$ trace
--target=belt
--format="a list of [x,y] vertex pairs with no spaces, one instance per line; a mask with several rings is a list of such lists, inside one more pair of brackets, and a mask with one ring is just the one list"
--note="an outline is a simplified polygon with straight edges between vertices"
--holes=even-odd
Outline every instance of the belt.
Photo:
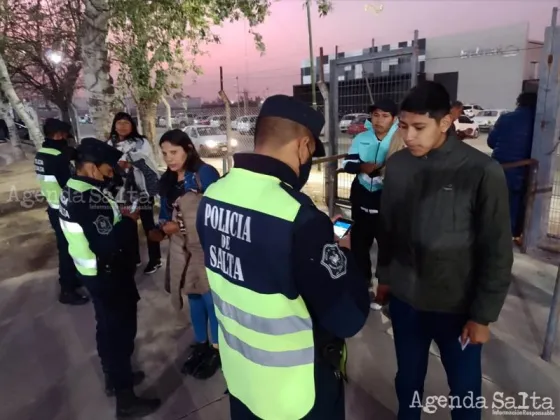
[[367,213],[372,214],[378,214],[379,212],[379,210],[375,209],[368,209],[364,207],[360,207],[361,210]]

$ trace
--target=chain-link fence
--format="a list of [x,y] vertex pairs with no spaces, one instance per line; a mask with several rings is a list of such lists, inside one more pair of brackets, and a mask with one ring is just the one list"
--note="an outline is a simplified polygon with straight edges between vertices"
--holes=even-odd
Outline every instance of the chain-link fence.
[[[382,98],[390,98],[397,103],[401,102],[409,91],[417,82],[418,66],[417,56],[415,46],[391,51],[373,53],[355,57],[342,58],[331,61],[330,70],[330,97],[329,140],[330,150],[333,155],[347,153],[354,137],[361,132],[366,131],[365,124],[370,115],[370,106]],[[339,171],[342,160],[329,169],[338,173],[333,180],[331,187],[336,203],[348,204],[351,184],[355,176]]]

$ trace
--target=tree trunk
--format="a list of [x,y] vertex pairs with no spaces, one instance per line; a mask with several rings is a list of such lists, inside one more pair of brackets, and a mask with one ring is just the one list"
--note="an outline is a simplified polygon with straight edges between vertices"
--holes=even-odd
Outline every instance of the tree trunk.
[[61,120],[70,124],[72,123],[71,118],[69,106],[69,104],[65,102],[63,102],[57,105],[60,111],[61,119],[60,117]]
[[28,130],[30,138],[33,142],[36,148],[39,149],[43,142],[43,136],[37,123],[26,111],[24,105],[17,95],[11,82],[5,62],[2,55],[0,53],[0,88],[4,93],[9,101],[15,113],[22,119]]
[[78,113],[76,108],[73,103],[69,103],[69,114],[71,119],[71,123],[73,130],[74,137],[75,143],[76,144],[72,146],[77,146],[81,141],[80,123]]
[[147,137],[151,143],[158,166],[164,166],[162,154],[156,136],[156,124],[155,124],[157,112],[157,104],[144,102],[137,105],[137,112],[143,135]]
[[167,130],[171,130],[172,128],[172,121],[171,108],[169,103],[163,95],[162,94],[162,99],[161,99],[166,109],[166,128]]
[[5,97],[4,98],[0,91],[0,119],[4,120],[7,126],[8,130],[8,135],[12,149],[12,153],[14,161],[25,159],[25,154],[23,150],[22,145],[17,132],[17,128],[14,121],[11,110],[11,106]]
[[85,5],[84,23],[81,41],[84,79],[84,86],[89,95],[89,113],[92,119],[97,138],[102,139],[108,139],[112,122],[111,112],[114,93],[114,89],[110,75],[110,66],[107,47],[109,12],[108,0],[83,0]]

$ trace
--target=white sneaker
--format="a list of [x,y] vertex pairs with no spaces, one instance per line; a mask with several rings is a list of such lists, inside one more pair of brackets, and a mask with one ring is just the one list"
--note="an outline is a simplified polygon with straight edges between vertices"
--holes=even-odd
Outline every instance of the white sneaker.
[[383,306],[375,302],[373,302],[370,304],[370,308],[375,311],[380,311],[383,307]]

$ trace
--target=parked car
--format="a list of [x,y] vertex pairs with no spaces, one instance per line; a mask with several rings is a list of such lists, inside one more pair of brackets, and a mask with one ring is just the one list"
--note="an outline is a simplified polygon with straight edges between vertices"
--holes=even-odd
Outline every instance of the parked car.
[[156,119],[156,126],[159,127],[166,127],[167,123],[167,118],[164,116],[158,116]]
[[194,125],[207,125],[211,124],[209,122],[210,116],[204,115],[198,115],[200,116],[196,116],[194,120]]
[[220,128],[224,130],[226,129],[226,116],[224,115],[218,115],[216,116],[211,116],[209,119],[209,125],[212,127],[216,127]]
[[[227,136],[225,132],[217,127],[194,125],[184,127],[183,131],[188,134],[197,150],[201,156],[224,156],[227,152]],[[238,146],[238,142],[236,139],[232,138],[230,142],[232,150],[233,152]]]
[[186,127],[186,126],[193,125],[194,123],[195,118],[195,114],[189,113],[179,113],[174,116],[172,120],[172,124],[174,127],[178,127],[182,129]]
[[240,118],[237,124],[237,131],[242,134],[254,134],[256,126],[257,115],[252,115],[250,116],[244,116]]
[[88,113],[84,115],[85,116],[79,117],[79,123],[82,124],[91,124],[92,122],[92,120]]
[[361,117],[365,117],[366,119],[370,117],[368,114],[360,113],[354,113],[352,114],[347,114],[342,117],[339,123],[339,128],[341,132],[346,132],[349,126],[357,119]]
[[[479,137],[479,128],[478,124],[468,117],[462,114],[454,123],[455,129],[458,131],[467,131],[467,137],[475,139]],[[470,134],[468,131],[470,128]]]
[[463,113],[468,117],[472,118],[476,116],[482,111],[484,110],[481,106],[473,104],[467,104],[463,106]]
[[[27,128],[22,121],[16,120],[15,123],[19,139],[24,140],[30,140],[29,133]],[[0,119],[0,142],[4,142],[8,141],[9,137],[8,128],[6,122],[2,119]]]
[[366,114],[362,114],[362,115],[354,119],[348,126],[346,130],[347,134],[354,136],[362,132],[366,131],[365,124],[365,123],[369,118],[370,117]]
[[499,117],[504,114],[510,112],[509,110],[501,109],[493,109],[489,110],[484,110],[477,115],[473,118],[474,122],[478,124],[480,131],[491,131]]

